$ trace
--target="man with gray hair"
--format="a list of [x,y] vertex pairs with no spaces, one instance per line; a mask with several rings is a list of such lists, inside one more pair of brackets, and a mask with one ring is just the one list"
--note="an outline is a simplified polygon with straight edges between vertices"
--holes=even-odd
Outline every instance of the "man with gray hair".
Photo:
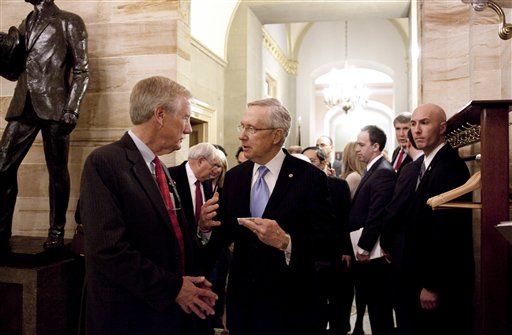
[[200,215],[201,207],[205,201],[211,198],[213,194],[212,185],[211,181],[213,172],[221,169],[219,158],[217,152],[218,149],[210,143],[203,142],[193,146],[189,149],[188,160],[177,166],[169,168],[169,172],[176,185],[177,190],[181,198],[181,203],[187,222],[191,229],[191,234],[197,234],[197,225]]
[[239,138],[248,161],[234,167],[227,172],[219,204],[217,194],[205,204],[200,224],[203,229],[212,229],[211,239],[205,247],[215,249],[228,245],[234,241],[234,250],[227,292],[227,325],[231,335],[277,334],[282,335],[321,334],[325,331],[315,313],[319,306],[315,276],[315,262],[323,256],[319,247],[340,245],[329,230],[334,224],[329,205],[326,175],[311,164],[292,156],[282,148],[290,129],[291,117],[287,109],[275,98],[250,102],[239,126]]
[[184,137],[192,132],[190,121],[190,93],[185,88],[168,78],[158,76],[140,80],[133,89],[130,98],[130,116],[133,126],[120,140],[97,149],[88,156],[82,174],[80,198],[80,217],[85,229],[86,301],[85,333],[90,335],[113,334],[197,334],[198,319],[213,314],[216,295],[210,290],[211,284],[202,276],[198,276],[197,241],[187,228],[179,196],[165,167],[158,157],[180,149]]

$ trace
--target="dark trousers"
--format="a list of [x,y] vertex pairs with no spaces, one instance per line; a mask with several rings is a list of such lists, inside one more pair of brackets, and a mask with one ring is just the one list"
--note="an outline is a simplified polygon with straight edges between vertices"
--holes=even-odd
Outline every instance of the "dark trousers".
[[66,220],[66,214],[70,193],[70,179],[68,170],[69,132],[60,122],[43,120],[37,118],[30,103],[29,97],[27,97],[27,105],[22,117],[8,121],[0,142],[0,243],[6,242],[11,236],[13,214],[18,191],[17,172],[22,161],[28,152],[40,130],[42,132],[44,152],[49,176],[50,226],[49,233],[58,235],[63,234]]
[[382,256],[367,263],[354,262],[354,272],[356,295],[362,293],[366,298],[370,323],[373,335],[388,335],[394,333],[394,325],[392,307],[392,297],[391,274],[390,266]]
[[353,299],[354,295],[352,274],[344,263],[339,260],[318,270],[317,276],[320,302],[321,307],[316,310],[318,319],[324,330],[329,323],[329,330],[328,334],[347,334],[350,330],[350,318]]

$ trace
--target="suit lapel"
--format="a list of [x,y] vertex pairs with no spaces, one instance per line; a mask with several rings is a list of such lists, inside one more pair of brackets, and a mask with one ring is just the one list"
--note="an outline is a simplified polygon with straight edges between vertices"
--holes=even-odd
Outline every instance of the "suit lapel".
[[372,166],[370,170],[368,170],[364,176],[362,178],[354,195],[352,202],[354,202],[359,192],[362,188],[366,182],[371,176],[381,163],[384,158],[385,157],[382,157],[376,161]]
[[431,174],[432,169],[434,169],[436,165],[439,161],[444,159],[443,157],[449,152],[450,148],[449,149],[449,144],[445,144],[436,154],[423,175],[419,185],[418,186],[417,191],[418,191],[423,188],[423,185],[425,185],[429,183],[429,181]]
[[[27,51],[30,51],[41,34],[50,23],[51,21],[55,19],[56,15],[59,10],[54,4],[48,4],[47,7],[43,8],[37,21],[27,35],[28,36]],[[32,12],[30,16],[35,15],[35,12]],[[27,25],[29,21],[27,18]],[[29,25],[26,27],[30,29]]]
[[128,134],[125,134],[121,140],[126,149],[127,159],[133,164],[131,170],[135,178],[157,210],[162,219],[171,231],[172,229],[169,216],[158,187],[140,153]]
[[286,195],[288,189],[295,179],[296,171],[295,166],[290,162],[291,156],[287,154],[283,162],[276,184],[265,209],[264,214],[271,212],[278,207],[281,201]]

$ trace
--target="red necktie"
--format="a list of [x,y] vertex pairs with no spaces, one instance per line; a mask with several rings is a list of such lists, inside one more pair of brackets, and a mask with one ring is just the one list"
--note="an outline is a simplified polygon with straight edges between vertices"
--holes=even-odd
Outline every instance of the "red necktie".
[[400,151],[399,156],[395,165],[395,171],[398,171],[403,161],[404,156],[405,152],[403,148],[401,148]]
[[201,208],[203,204],[203,198],[201,190],[201,182],[198,180],[196,180],[195,185],[196,186],[195,193],[195,205],[196,203],[195,212],[195,220],[197,226],[201,213]]
[[181,254],[182,268],[184,271],[185,265],[185,260],[184,243],[183,236],[174,207],[173,201],[172,201],[167,180],[160,161],[157,156],[153,161],[155,165],[155,174],[157,182],[165,204],[170,218],[171,224],[175,233],[177,239]]

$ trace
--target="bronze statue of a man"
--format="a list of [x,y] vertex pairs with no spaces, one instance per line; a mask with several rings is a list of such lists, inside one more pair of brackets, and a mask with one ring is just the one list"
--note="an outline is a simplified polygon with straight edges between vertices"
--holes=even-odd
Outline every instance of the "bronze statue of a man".
[[[0,55],[22,55],[9,60],[3,60],[2,67],[6,66],[4,61],[10,61],[12,69],[0,69],[0,74],[10,80],[18,80],[11,103],[5,117],[7,124],[0,142],[0,252],[8,251],[12,225],[12,220],[17,194],[17,170],[40,130],[43,138],[44,151],[49,177],[50,226],[47,239],[44,244],[45,250],[62,246],[67,209],[70,192],[70,180],[68,168],[69,135],[75,126],[79,115],[79,105],[85,93],[89,81],[87,49],[87,34],[84,22],[78,15],[61,10],[55,5],[53,0],[25,0],[33,5],[34,9],[19,26],[19,37],[20,41],[16,41],[17,33],[11,30],[0,39]],[[23,57],[21,70],[16,73],[15,69],[20,62],[19,57]],[[11,52],[10,48],[20,48],[24,48],[23,52]]]

